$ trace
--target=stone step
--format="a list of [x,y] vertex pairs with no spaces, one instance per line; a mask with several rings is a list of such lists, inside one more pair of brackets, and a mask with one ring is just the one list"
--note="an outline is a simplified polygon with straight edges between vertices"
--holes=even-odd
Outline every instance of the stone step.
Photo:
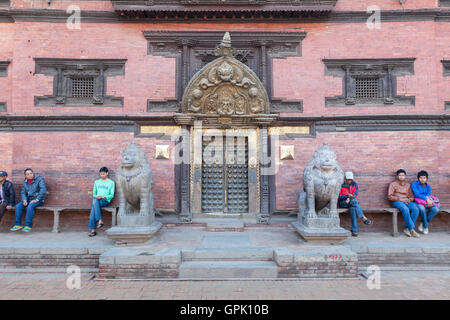
[[276,263],[269,261],[188,261],[186,262],[182,262],[179,269],[179,278],[182,279],[277,279],[278,269]]
[[273,261],[274,253],[273,248],[267,247],[250,247],[246,248],[192,248],[182,249],[181,254],[182,261],[196,261],[201,260],[218,261],[216,260],[225,261],[230,260],[237,261]]
[[240,221],[215,221],[213,222],[208,222],[206,227],[206,231],[211,232],[243,232],[244,230],[244,223]]
[[[44,275],[49,275],[47,276],[56,275],[60,275],[69,277],[75,273],[68,273],[66,268],[62,268],[40,267],[34,268],[0,268],[0,276],[17,275],[23,276]],[[98,273],[98,268],[81,268],[80,273],[81,276],[87,276],[92,275]]]

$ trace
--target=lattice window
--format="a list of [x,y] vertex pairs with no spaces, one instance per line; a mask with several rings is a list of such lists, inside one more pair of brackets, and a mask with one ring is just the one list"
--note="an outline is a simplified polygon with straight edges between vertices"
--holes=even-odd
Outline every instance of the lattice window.
[[94,78],[75,78],[73,79],[72,80],[72,97],[83,98],[90,98],[94,96]]
[[377,78],[356,78],[355,81],[355,97],[358,98],[365,99],[378,98],[379,86],[378,88],[379,79]]
[[415,106],[415,96],[398,95],[396,83],[398,77],[414,74],[414,64],[415,58],[393,58],[391,59],[322,59],[326,67],[325,74],[330,76],[341,77],[343,82],[343,88],[342,95],[325,98],[325,103],[327,107],[340,107],[356,105],[365,106],[371,105],[376,106],[384,105]]
[[52,95],[36,96],[34,100],[36,106],[96,106],[123,107],[123,97],[118,97],[106,95],[107,78],[114,76],[124,75],[124,68],[126,59],[76,59],[54,58],[33,58],[36,62],[36,67],[35,74],[42,74],[54,77],[53,90]]

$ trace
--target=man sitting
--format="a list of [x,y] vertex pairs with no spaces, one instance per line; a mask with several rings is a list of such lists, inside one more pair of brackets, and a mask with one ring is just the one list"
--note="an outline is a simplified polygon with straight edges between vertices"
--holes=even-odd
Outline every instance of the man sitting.
[[[21,201],[16,205],[15,214],[15,221],[14,225],[9,231],[17,231],[23,229],[24,232],[30,232],[32,228],[32,222],[35,212],[35,207],[42,206],[45,199],[47,189],[45,183],[44,178],[37,174],[35,175],[31,168],[27,168],[24,172],[25,178],[22,185],[21,197]],[[22,217],[23,211],[26,206],[25,228],[22,225]]]
[[14,207],[15,199],[15,192],[13,186],[13,185],[10,181],[6,180],[7,178],[7,172],[3,171],[0,171],[0,223],[6,209],[11,209]]
[[418,233],[414,230],[415,226],[415,222],[419,214],[418,208],[414,202],[414,196],[409,183],[406,182],[406,170],[400,169],[396,172],[397,180],[393,182],[389,185],[388,194],[388,199],[393,202],[393,206],[398,209],[399,209],[402,214],[403,218],[405,222],[405,229],[402,231],[409,237],[420,237]]
[[360,205],[357,200],[358,192],[358,185],[353,179],[354,177],[352,172],[345,172],[345,180],[341,187],[340,194],[338,200],[339,207],[344,208],[349,208],[352,226],[351,231],[352,236],[358,236],[358,229],[357,218],[361,218],[365,224],[370,225],[374,223],[365,216]]

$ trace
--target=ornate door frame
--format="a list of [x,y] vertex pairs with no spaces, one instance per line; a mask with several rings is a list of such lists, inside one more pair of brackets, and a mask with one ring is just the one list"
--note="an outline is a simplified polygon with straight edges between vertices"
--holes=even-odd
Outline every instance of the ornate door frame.
[[185,129],[190,129],[183,135],[184,153],[188,150],[189,166],[183,165],[181,174],[182,178],[181,197],[182,209],[180,215],[181,220],[187,222],[192,220],[192,214],[202,215],[201,197],[202,185],[201,178],[202,158],[202,137],[204,129],[231,130],[237,134],[242,134],[248,137],[249,143],[249,215],[255,214],[258,222],[268,222],[269,212],[269,189],[268,176],[262,176],[260,172],[261,166],[265,166],[265,160],[269,152],[267,127],[279,118],[279,113],[270,113],[270,101],[264,85],[255,73],[247,66],[234,58],[236,51],[231,45],[230,33],[226,33],[222,41],[216,48],[215,53],[218,58],[209,63],[194,75],[187,86],[182,99],[182,113],[174,113],[174,120]]
[[[260,152],[259,133],[259,127],[255,126],[248,126],[236,128],[221,129],[215,126],[208,127],[191,127],[191,143],[190,148],[191,152],[190,181],[190,210],[191,214],[204,217],[209,216],[237,217],[253,216],[260,213],[260,177],[259,156]],[[202,138],[206,132],[208,135],[227,136],[239,136],[248,138],[248,194],[249,208],[248,213],[221,214],[219,213],[202,213]]]

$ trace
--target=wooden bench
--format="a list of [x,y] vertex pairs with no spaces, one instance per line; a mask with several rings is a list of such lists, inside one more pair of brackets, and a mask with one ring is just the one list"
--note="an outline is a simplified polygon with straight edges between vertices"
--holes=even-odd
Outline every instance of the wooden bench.
[[[399,236],[398,227],[398,216],[400,212],[397,208],[391,207],[364,207],[362,208],[364,213],[378,213],[382,212],[391,213],[392,215],[392,236],[396,237]],[[347,213],[349,212],[349,208],[338,208],[338,213]],[[449,214],[450,213],[450,209],[446,209],[440,208],[439,214],[440,213],[445,213]],[[288,215],[288,217],[298,213],[298,211],[291,211]]]
[[[41,211],[49,211],[53,212],[54,216],[54,220],[52,232],[59,233],[59,218],[61,213],[65,211],[83,211],[85,210],[90,211],[92,207],[88,206],[40,206],[35,208],[36,212]],[[106,207],[102,207],[101,210],[111,213],[112,217],[112,226],[116,226],[117,216],[117,206],[108,206]],[[24,215],[26,212],[24,209]]]
[[[399,236],[398,227],[398,216],[400,212],[397,208],[389,207],[363,207],[362,209],[364,213],[375,213],[384,212],[391,213],[392,215],[392,236],[396,237]],[[347,208],[338,208],[338,212],[341,213],[347,212],[350,210]],[[446,213],[448,214],[450,210],[441,208],[440,209],[439,213]]]

